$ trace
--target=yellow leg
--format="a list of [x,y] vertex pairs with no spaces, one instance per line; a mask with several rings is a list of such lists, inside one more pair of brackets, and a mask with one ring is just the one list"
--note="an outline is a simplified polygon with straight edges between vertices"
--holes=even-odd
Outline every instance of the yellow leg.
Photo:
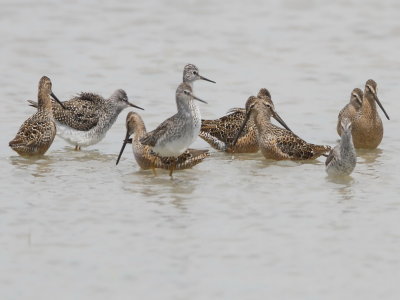
[[80,151],[81,149],[82,148],[78,145],[75,146],[75,151]]
[[152,167],[152,171],[154,176],[157,176],[156,168],[153,166]]

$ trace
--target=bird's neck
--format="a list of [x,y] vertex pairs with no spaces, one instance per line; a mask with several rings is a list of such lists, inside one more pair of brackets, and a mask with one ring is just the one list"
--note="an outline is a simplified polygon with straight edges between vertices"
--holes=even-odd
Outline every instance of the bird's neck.
[[136,120],[134,131],[134,135],[133,139],[136,141],[139,141],[147,132],[145,125],[143,121],[144,120]]
[[183,82],[188,85],[190,86],[191,90],[193,90],[193,81],[187,81],[186,79],[186,82],[184,78]]
[[361,108],[362,114],[368,116],[373,119],[377,119],[375,118],[379,117],[377,111],[376,103],[373,95],[370,92],[366,94]]
[[268,112],[260,111],[256,111],[254,114],[253,120],[259,132],[263,132],[263,131],[267,130],[267,128],[271,123],[271,117],[269,113]]
[[44,92],[45,91],[39,91],[38,96],[38,110],[43,111],[50,113],[52,113],[52,102],[49,94]]
[[341,142],[340,140],[341,145],[340,149],[341,155],[342,157],[346,157],[347,153],[351,152],[349,151],[354,151],[354,147],[352,139],[352,134],[350,130],[345,130],[347,131],[344,131],[341,137]]
[[178,113],[181,114],[188,115],[186,114],[193,115],[198,115],[199,113],[199,109],[196,103],[192,100],[187,101],[183,100],[184,101],[177,101],[177,105]]

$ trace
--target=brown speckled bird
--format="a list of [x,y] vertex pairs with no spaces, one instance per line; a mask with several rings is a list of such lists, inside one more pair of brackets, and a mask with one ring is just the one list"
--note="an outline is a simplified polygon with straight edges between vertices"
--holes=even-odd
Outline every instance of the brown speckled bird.
[[363,93],[361,89],[357,88],[354,88],[351,94],[350,101],[340,112],[339,111],[337,126],[337,131],[340,136],[342,128],[341,123],[342,125],[342,120],[347,119],[351,121],[353,120],[361,108],[363,100]]
[[[246,116],[240,129],[238,134],[233,143],[235,145],[243,129],[251,117],[256,127],[257,140],[261,151],[265,158],[277,160],[307,160],[314,159],[330,151],[331,147],[327,146],[317,145],[307,143],[292,132],[288,130],[280,128],[272,124],[270,121],[271,116],[273,116],[277,119],[281,119],[276,112],[273,103],[269,103],[254,97],[250,97],[246,104]],[[280,123],[284,123],[282,119]]]
[[127,143],[132,143],[132,145],[134,156],[139,166],[144,170],[151,169],[155,172],[155,168],[170,170],[173,164],[176,164],[174,169],[180,170],[190,168],[203,161],[209,154],[208,150],[201,150],[189,149],[187,150],[176,158],[162,157],[155,155],[152,151],[152,146],[144,145],[139,141],[147,133],[145,125],[140,115],[134,112],[129,112],[126,119],[126,123],[127,133],[117,160],[116,164],[118,164],[125,147]]
[[[237,135],[246,115],[246,110],[243,108],[234,108],[229,110],[227,115],[215,120],[202,120],[202,124],[200,134],[199,136],[214,148],[220,150],[230,153],[253,153],[259,150],[256,134],[256,127],[253,121],[251,119],[244,127],[235,146],[232,146],[233,141]],[[267,103],[272,103],[270,94],[268,90],[264,88],[261,88],[256,98],[259,98]],[[286,129],[290,130],[288,126],[282,124]]]
[[[375,81],[370,78],[366,83],[361,107],[347,116],[350,120],[352,124],[352,137],[355,148],[376,149],[381,142],[383,137],[383,123],[378,113],[376,104],[378,104],[388,120],[390,119],[378,98],[377,93],[377,85]],[[338,127],[338,132],[341,136],[341,128]]]
[[30,156],[43,155],[50,147],[54,139],[56,132],[56,126],[53,118],[51,100],[50,96],[52,97],[62,105],[61,103],[52,91],[52,85],[51,81],[48,77],[44,76],[39,80],[38,97],[38,108],[37,112],[25,121],[21,126],[14,139],[9,142],[9,146],[21,156]]

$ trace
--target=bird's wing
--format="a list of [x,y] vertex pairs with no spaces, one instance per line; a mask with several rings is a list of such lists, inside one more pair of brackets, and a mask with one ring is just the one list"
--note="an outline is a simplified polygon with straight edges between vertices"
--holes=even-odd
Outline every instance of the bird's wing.
[[339,154],[339,150],[337,146],[335,147],[330,151],[328,156],[325,162],[325,165],[328,166],[332,161],[336,160]]
[[102,106],[100,103],[104,99],[96,94],[88,93],[82,93],[77,96],[67,101],[63,102],[65,109],[62,108],[58,103],[54,102],[53,105],[53,113],[54,117],[58,122],[66,125],[74,129],[82,131],[87,131],[96,126],[97,125],[101,115],[103,113]]
[[314,158],[325,153],[330,150],[330,147],[311,144],[306,142],[293,133],[285,129],[274,126],[273,135],[274,133],[274,143],[276,147],[282,153],[292,159],[297,160],[302,160]]
[[53,122],[48,120],[38,120],[35,114],[24,122],[21,126],[14,139],[10,143],[10,145],[24,145],[32,147],[36,147],[51,142],[54,137],[51,133],[55,130],[55,126]]
[[174,123],[175,115],[174,115],[160,124],[156,129],[147,133],[140,139],[140,143],[153,147],[155,146],[158,140],[174,127]]
[[[205,137],[210,136],[225,143],[226,144],[230,144],[234,141],[245,118],[245,111],[242,109],[236,109],[236,108],[229,111],[233,112],[215,120],[202,120],[201,131]],[[244,136],[248,133],[249,129],[248,128],[253,125],[249,121],[240,136]]]

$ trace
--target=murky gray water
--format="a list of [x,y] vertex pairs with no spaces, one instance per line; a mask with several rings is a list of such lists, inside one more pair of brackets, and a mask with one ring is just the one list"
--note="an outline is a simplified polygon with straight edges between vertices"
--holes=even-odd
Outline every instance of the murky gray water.
[[[166,1],[0,1],[0,62],[1,129],[0,142],[0,299],[398,299],[400,293],[399,160],[400,141],[398,133],[399,89],[400,5],[398,1],[303,1],[288,0],[264,2]],[[380,98],[392,120],[384,120],[385,136],[378,150],[359,152],[358,164],[350,179],[332,180],[326,177],[323,159],[307,163],[266,161],[260,154],[232,156],[212,151],[211,157],[193,169],[177,172],[173,182],[163,170],[155,178],[150,171],[139,171],[129,147],[117,168],[115,161],[125,134],[125,110],[101,143],[77,153],[58,137],[45,157],[35,161],[19,157],[8,146],[20,125],[33,111],[24,100],[36,98],[38,81],[43,74],[52,78],[55,95],[64,100],[81,91],[93,91],[108,97],[116,88],[124,88],[132,101],[147,109],[141,114],[150,130],[175,112],[175,89],[181,80],[183,66],[189,62],[198,65],[203,75],[217,81],[216,85],[204,82],[195,83],[195,93],[210,103],[200,107],[204,118],[217,118],[232,107],[243,106],[248,96],[265,86],[271,91],[277,110],[291,128],[307,141],[335,145],[337,138],[335,129],[338,111],[345,105],[353,88],[362,87],[368,78],[378,81]],[[194,147],[210,148],[205,142],[197,140]]]

